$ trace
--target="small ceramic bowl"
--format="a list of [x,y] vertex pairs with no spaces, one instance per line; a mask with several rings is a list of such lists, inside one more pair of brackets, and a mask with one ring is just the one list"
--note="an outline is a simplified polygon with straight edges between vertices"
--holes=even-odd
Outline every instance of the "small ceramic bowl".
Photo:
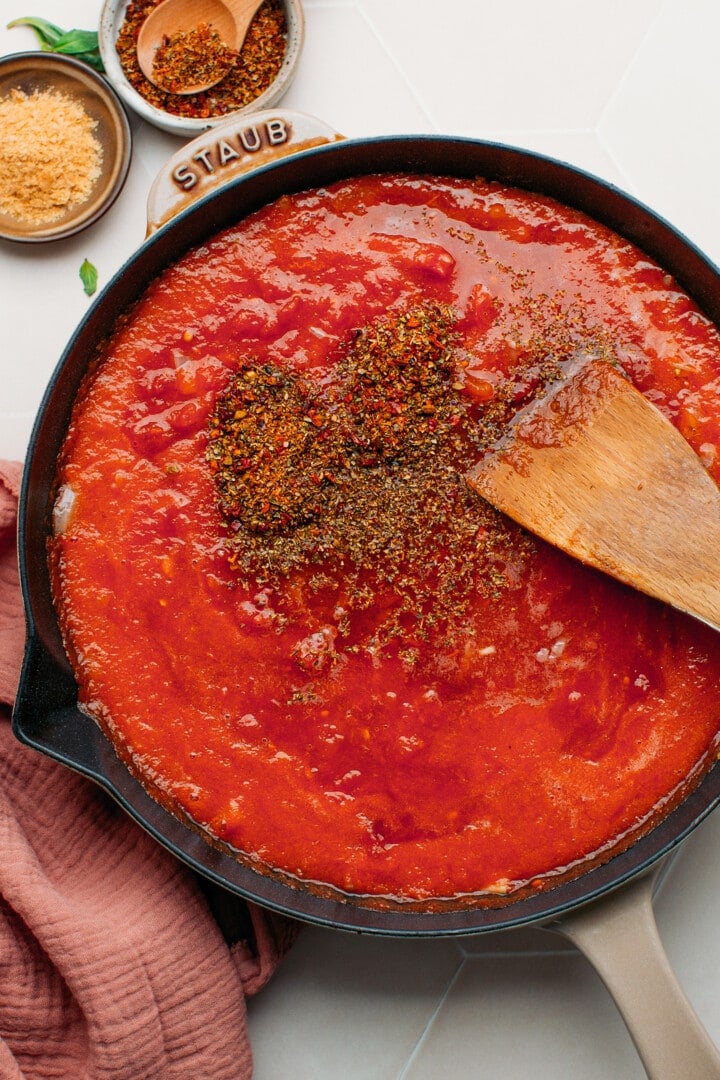
[[304,39],[304,14],[300,0],[283,0],[287,26],[287,40],[283,63],[276,78],[264,92],[245,106],[231,112],[209,117],[192,117],[176,115],[150,103],[129,81],[120,63],[116,47],[117,38],[124,23],[128,0],[105,0],[101,13],[99,29],[99,47],[107,77],[125,103],[145,120],[170,133],[185,136],[194,136],[227,120],[228,116],[254,112],[274,106],[285,94],[295,74]]
[[70,206],[58,216],[39,222],[4,211],[0,203],[0,238],[29,243],[62,239],[79,232],[97,221],[115,201],[125,182],[131,158],[132,138],[127,115],[117,95],[104,79],[88,66],[70,57],[34,51],[9,54],[0,60],[0,101],[5,101],[15,90],[29,97],[36,92],[53,91],[79,104],[95,123],[93,135],[102,148],[99,174],[85,199]]

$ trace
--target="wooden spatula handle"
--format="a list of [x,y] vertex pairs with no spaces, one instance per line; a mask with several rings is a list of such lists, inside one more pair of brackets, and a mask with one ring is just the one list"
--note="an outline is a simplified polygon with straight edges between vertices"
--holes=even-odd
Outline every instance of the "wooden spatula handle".
[[518,414],[506,438],[467,475],[468,483],[498,509],[544,539],[583,562],[720,629],[720,490],[693,450],[668,419],[605,360],[587,360],[579,364],[545,398]]

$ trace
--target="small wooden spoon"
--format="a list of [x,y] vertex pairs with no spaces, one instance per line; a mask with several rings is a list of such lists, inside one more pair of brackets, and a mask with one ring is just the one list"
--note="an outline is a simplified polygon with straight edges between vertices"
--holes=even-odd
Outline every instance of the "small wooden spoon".
[[[156,51],[166,40],[193,30],[202,24],[208,24],[228,47],[238,52],[242,47],[250,25],[263,0],[164,0],[149,15],[143,23],[137,40],[136,51],[140,69],[148,80],[164,89],[155,79],[153,71]],[[198,93],[219,82],[227,72],[223,72],[210,79],[200,79],[176,92],[184,94]]]
[[534,533],[581,561],[720,629],[720,490],[678,430],[608,362],[583,356],[570,364],[565,378],[551,386],[545,396],[525,407],[513,419],[506,435],[467,475],[468,484],[497,508]]

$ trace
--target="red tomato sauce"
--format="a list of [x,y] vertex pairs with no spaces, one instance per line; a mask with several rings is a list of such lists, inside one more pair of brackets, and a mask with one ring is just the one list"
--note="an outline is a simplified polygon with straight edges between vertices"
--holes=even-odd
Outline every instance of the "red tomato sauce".
[[[121,322],[78,399],[61,459],[51,560],[57,604],[83,707],[96,718],[150,793],[256,868],[313,887],[407,902],[496,903],[577,873],[628,844],[687,792],[715,759],[720,715],[720,637],[698,623],[616,583],[520,532],[466,490],[462,477],[504,413],[535,391],[548,356],[562,359],[587,343],[607,354],[665,412],[718,478],[720,345],[718,333],[671,278],[628,242],[552,200],[480,181],[394,176],[362,178],[281,199],[192,252],[166,271]],[[269,515],[272,501],[254,494],[266,440],[280,456],[277,505],[291,506],[293,474],[312,458],[299,499],[306,517],[231,522],[221,511],[217,482],[225,443],[212,463],[213,426],[234,374],[264,372],[264,398],[247,397],[255,448],[239,472],[235,514]],[[452,312],[451,341],[439,344],[444,383],[371,382],[366,361],[377,354],[374,333],[430,303]],[[298,406],[290,435],[270,398],[281,383]],[[306,509],[313,481],[327,503]],[[371,420],[381,433],[376,442],[362,433]]]

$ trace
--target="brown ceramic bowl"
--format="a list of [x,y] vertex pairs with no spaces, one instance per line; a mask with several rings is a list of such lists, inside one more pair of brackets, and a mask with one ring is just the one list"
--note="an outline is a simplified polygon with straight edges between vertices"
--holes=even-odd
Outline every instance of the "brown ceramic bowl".
[[0,60],[0,100],[7,98],[15,89],[29,96],[37,91],[55,91],[78,103],[96,123],[94,134],[102,149],[101,171],[85,200],[70,207],[53,220],[37,223],[0,211],[0,237],[12,241],[35,243],[62,239],[73,235],[95,223],[116,200],[125,182],[131,158],[132,138],[127,115],[116,93],[104,79],[86,64],[66,56],[31,51],[8,55]]

